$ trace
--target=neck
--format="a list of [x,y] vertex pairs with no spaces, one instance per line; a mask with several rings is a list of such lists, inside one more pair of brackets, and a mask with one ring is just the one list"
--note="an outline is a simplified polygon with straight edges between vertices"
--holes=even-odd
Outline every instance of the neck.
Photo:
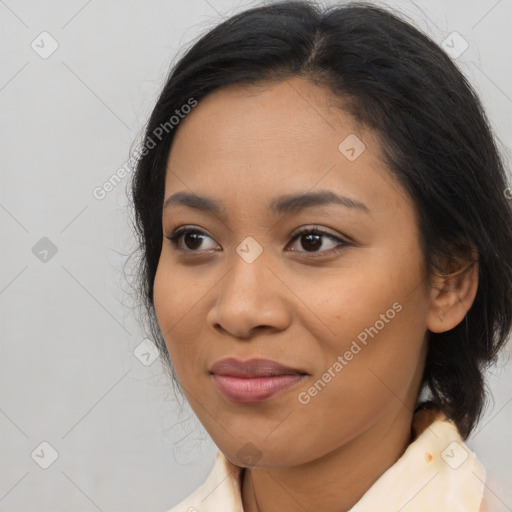
[[242,497],[244,512],[272,512],[297,509],[308,510],[315,510],[321,507],[322,512],[338,512],[347,511],[356,504],[363,495],[380,476],[397,461],[411,441],[411,431],[412,413],[403,407],[401,411],[390,418],[382,419],[350,442],[320,458],[294,467],[274,467],[248,468],[244,471],[242,479]]

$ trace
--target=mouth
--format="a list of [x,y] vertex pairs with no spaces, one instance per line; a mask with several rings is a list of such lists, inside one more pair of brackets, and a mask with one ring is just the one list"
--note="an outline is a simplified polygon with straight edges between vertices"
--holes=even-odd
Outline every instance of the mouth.
[[274,361],[262,359],[252,359],[244,362],[229,357],[214,364],[209,371],[218,389],[223,396],[236,403],[250,403],[263,401],[274,397],[294,387],[309,374],[304,370],[283,365]]

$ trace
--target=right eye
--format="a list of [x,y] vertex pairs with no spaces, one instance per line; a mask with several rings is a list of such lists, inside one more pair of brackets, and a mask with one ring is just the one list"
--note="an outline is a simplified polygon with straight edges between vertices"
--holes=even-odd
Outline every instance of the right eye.
[[[212,240],[205,232],[197,228],[181,227],[177,229],[170,235],[166,237],[177,251],[184,253],[190,253],[203,252],[198,250],[205,238],[209,238]],[[210,251],[214,250],[215,246],[212,248],[202,250]],[[183,248],[183,243],[187,248]]]

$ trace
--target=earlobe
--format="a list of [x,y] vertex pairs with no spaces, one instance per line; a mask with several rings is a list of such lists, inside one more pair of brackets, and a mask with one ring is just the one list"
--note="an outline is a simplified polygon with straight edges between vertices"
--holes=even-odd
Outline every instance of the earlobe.
[[464,318],[474,301],[478,287],[478,259],[468,262],[448,274],[436,275],[432,281],[430,305],[427,317],[427,327],[429,331],[436,333],[445,332],[457,326]]

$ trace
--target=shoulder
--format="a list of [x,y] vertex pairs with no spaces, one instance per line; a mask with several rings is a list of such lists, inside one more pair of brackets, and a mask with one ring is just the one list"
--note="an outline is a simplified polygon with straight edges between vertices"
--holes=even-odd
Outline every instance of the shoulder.
[[499,477],[492,472],[487,475],[480,512],[495,512],[506,509],[504,498],[509,495],[509,489],[506,488],[506,483],[504,479]]
[[191,494],[172,508],[165,512],[243,512],[243,508],[241,500],[241,479],[243,468],[236,466],[229,462],[221,452],[218,452],[213,469],[208,476],[205,482]]
[[353,508],[350,512],[366,512],[378,509],[380,504],[384,502],[394,510],[400,510],[409,504],[415,512],[431,511],[442,512],[451,512],[457,510],[469,512],[482,512],[481,505],[486,477],[485,470],[475,455],[463,441],[455,425],[440,413],[423,411],[414,418],[413,427],[414,439],[398,461],[384,473]]

